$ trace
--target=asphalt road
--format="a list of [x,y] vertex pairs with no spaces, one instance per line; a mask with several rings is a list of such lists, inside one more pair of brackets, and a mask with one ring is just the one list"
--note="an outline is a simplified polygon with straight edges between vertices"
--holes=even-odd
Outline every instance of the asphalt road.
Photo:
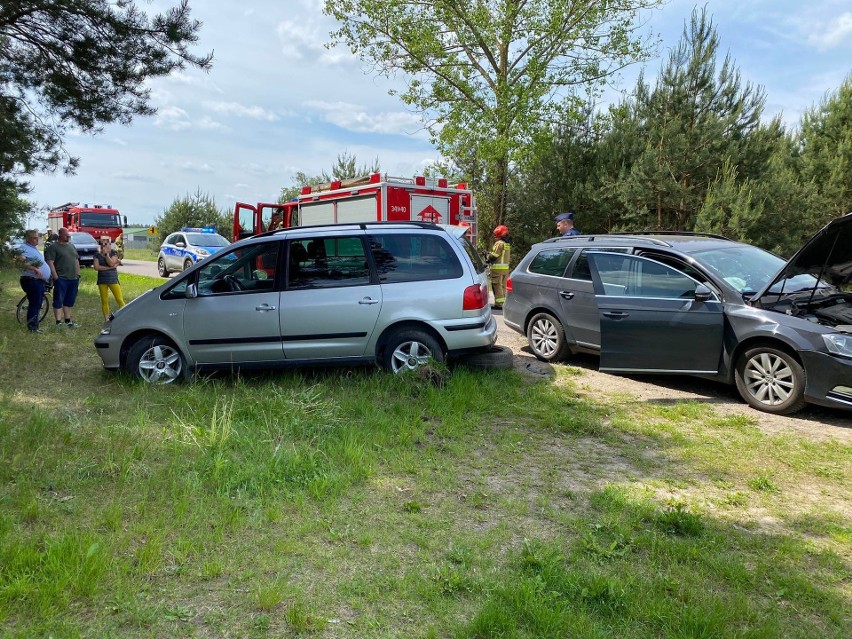
[[119,273],[125,273],[159,278],[156,262],[152,261],[124,259],[121,266],[118,267]]

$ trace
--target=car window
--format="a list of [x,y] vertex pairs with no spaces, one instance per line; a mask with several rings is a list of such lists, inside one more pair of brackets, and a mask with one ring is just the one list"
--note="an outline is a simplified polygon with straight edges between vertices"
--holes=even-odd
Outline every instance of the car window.
[[173,244],[176,242],[177,234],[171,234],[164,240],[163,244]]
[[279,242],[246,245],[223,254],[218,253],[204,261],[197,274],[198,297],[224,294],[274,290],[278,258]]
[[326,288],[363,285],[370,283],[370,271],[363,242],[361,236],[344,236],[332,238],[324,237],[304,238],[290,241],[288,249],[288,289]]
[[593,261],[598,273],[603,294],[617,296],[674,299],[693,299],[698,282],[673,268],[649,259],[631,255],[619,255],[611,253],[601,253],[593,252],[588,258]]
[[561,277],[564,275],[565,270],[576,250],[577,249],[547,249],[539,252],[529,265],[528,270],[531,273]]
[[582,251],[573,266],[571,272],[568,276],[572,279],[577,279],[587,281],[592,281],[591,271],[588,261],[588,254],[590,251],[599,252],[603,251],[613,253],[628,253],[632,250],[627,247],[618,247],[616,248],[606,248],[586,249]]
[[371,234],[370,239],[371,250],[377,269],[380,283],[386,284],[404,282],[431,280],[456,279],[462,276],[463,268],[456,254],[444,237],[432,234],[388,234]]

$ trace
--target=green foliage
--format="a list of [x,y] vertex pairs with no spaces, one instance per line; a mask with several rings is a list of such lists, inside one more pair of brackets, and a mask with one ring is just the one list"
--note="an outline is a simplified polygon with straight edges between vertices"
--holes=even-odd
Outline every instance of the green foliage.
[[660,229],[717,233],[789,256],[832,217],[852,210],[852,78],[847,79],[838,91],[804,116],[800,133],[787,132],[778,117],[762,123],[764,91],[743,81],[729,56],[718,62],[719,38],[705,10],[697,9],[652,87],[641,76],[631,96],[601,115],[589,102],[578,121],[563,120],[536,147],[513,184],[508,220],[519,256],[529,244],[555,234],[551,217],[560,210],[577,211],[577,228],[586,233]]
[[819,204],[820,218],[810,225],[815,230],[829,219],[852,211],[852,74],[846,78],[837,91],[804,114],[800,132],[797,138],[801,151],[800,165],[803,183],[814,183],[817,187],[817,196]]
[[215,226],[218,232],[226,237],[231,235],[230,230],[232,226],[232,213],[221,211],[216,207],[215,200],[208,194],[204,194],[199,189],[194,193],[175,200],[155,221],[159,233],[158,238],[160,242],[169,234],[179,230],[183,227],[201,227],[209,225]]
[[338,156],[330,174],[323,171],[321,175],[315,176],[310,176],[301,171],[297,172],[291,187],[283,187],[278,199],[279,203],[284,203],[296,198],[300,193],[303,186],[315,186],[337,180],[343,180],[367,175],[380,172],[380,165],[377,157],[371,165],[363,164],[359,166],[355,155],[351,155],[346,151]]
[[463,3],[443,0],[326,0],[323,12],[337,19],[341,26],[333,35],[334,43],[343,43],[385,75],[404,74],[408,83],[400,98],[419,111],[439,149],[464,169],[480,167],[485,171],[468,174],[479,195],[484,227],[504,220],[508,203],[507,190],[513,166],[526,155],[542,124],[570,117],[576,105],[575,91],[600,86],[612,72],[646,56],[648,43],[635,37],[634,20],[639,11],[657,6],[659,0],[624,0],[614,3],[601,3],[594,0]]
[[161,14],[149,15],[133,1],[81,0],[75,2],[32,0],[24,3],[3,3],[0,7],[0,173],[4,188],[10,184],[22,195],[28,187],[16,177],[40,171],[52,172],[60,167],[72,174],[80,161],[68,155],[62,141],[70,128],[96,134],[104,124],[113,122],[130,123],[135,116],[153,114],[147,81],[189,66],[207,69],[211,66],[212,55],[195,56],[188,50],[197,40],[201,23],[191,19],[187,0]]

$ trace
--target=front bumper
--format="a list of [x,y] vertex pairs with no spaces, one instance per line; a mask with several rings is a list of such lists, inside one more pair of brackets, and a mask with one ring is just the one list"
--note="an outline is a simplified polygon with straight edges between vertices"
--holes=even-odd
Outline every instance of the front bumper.
[[111,335],[107,335],[99,334],[94,340],[94,345],[97,353],[101,358],[103,367],[108,370],[116,371],[121,369],[121,341],[117,338]]
[[852,359],[838,357],[816,351],[801,351],[800,355],[804,366],[806,377],[805,399],[815,404],[848,410],[852,410]]

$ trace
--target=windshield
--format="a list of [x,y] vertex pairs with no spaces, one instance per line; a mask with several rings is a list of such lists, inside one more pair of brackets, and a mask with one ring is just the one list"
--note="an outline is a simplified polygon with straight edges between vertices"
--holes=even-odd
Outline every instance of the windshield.
[[71,232],[70,235],[70,239],[72,243],[87,244],[98,244],[91,235],[87,233],[79,232]]
[[121,222],[118,214],[113,214],[86,212],[80,214],[80,225],[84,227],[109,228],[121,228]]
[[187,240],[189,244],[194,246],[215,247],[223,247],[227,246],[231,243],[222,236],[214,233],[187,233]]
[[[777,256],[756,247],[744,246],[735,246],[698,252],[692,255],[703,265],[741,293],[754,293],[761,289],[782,269],[786,261]],[[769,291],[775,293],[789,293],[805,289],[812,289],[818,280],[810,275],[802,274],[787,280],[780,280]]]

